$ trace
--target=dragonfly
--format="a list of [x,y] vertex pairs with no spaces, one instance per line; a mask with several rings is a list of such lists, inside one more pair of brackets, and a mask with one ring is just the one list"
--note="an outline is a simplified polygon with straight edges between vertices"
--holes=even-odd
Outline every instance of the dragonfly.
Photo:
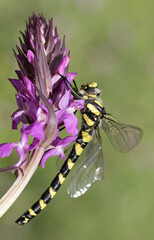
[[49,186],[41,196],[39,200],[32,205],[16,222],[19,227],[27,223],[41,212],[48,204],[52,200],[59,189],[72,169],[74,165],[82,153],[85,147],[87,146],[87,153],[85,158],[77,170],[76,170],[71,179],[68,188],[68,193],[71,197],[75,198],[80,196],[84,194],[96,181],[102,180],[104,175],[103,166],[103,157],[102,140],[100,132],[100,128],[101,126],[108,137],[111,143],[115,149],[121,152],[127,152],[138,144],[142,136],[142,131],[140,128],[130,125],[124,124],[120,122],[110,114],[106,112],[106,111],[101,98],[100,99],[101,91],[98,87],[97,82],[93,82],[89,84],[83,84],[79,91],[74,81],[74,88],[64,75],[59,74],[66,84],[66,86],[71,88],[74,99],[85,99],[84,107],[81,111],[82,119],[81,130],[80,130],[71,150],[67,158],[63,164],[60,170],[55,177]]

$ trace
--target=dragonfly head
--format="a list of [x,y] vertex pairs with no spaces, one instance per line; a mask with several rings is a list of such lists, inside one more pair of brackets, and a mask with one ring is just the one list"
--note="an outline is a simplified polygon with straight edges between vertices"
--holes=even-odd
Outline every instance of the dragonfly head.
[[100,89],[98,88],[98,84],[95,82],[93,82],[89,84],[83,84],[81,87],[80,93],[82,94],[84,99],[90,99],[97,98],[101,93]]

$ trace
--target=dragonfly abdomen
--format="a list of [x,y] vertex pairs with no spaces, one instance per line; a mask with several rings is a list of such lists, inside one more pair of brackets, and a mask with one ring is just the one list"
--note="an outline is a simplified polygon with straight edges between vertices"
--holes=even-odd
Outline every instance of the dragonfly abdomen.
[[40,199],[35,203],[32,206],[32,207],[27,210],[16,222],[19,225],[17,226],[21,226],[28,222],[42,211],[47,205],[55,195],[63,183],[65,179],[69,173],[72,168],[74,164],[77,160],[81,154],[83,150],[88,143],[91,139],[92,135],[92,129],[87,132],[82,130],[79,132],[78,137],[75,142],[70,153],[68,157],[64,163],[60,171],[56,176],[50,185],[42,195]]

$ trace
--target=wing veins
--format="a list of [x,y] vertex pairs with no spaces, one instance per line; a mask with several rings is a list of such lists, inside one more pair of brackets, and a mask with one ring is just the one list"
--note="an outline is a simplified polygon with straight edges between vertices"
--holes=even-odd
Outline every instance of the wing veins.
[[87,148],[88,148],[87,153],[88,153],[86,158],[85,159],[73,175],[70,181],[68,188],[68,194],[72,197],[78,197],[84,194],[93,184],[95,182],[102,179],[103,177],[103,159],[102,144],[99,129],[95,129],[94,132],[92,140],[88,145]]

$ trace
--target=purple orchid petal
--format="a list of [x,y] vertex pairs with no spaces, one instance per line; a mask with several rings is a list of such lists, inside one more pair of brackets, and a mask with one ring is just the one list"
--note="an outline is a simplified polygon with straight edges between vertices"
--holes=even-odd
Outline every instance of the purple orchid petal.
[[62,123],[63,121],[63,115],[65,112],[65,110],[63,109],[61,110],[59,110],[55,112],[58,124]]
[[52,78],[52,88],[57,81],[58,83],[59,78],[60,80],[60,75],[59,74],[55,74]]
[[71,104],[70,103],[70,107],[74,108],[72,107],[74,107],[75,110],[80,109],[80,110],[84,107],[85,101],[86,100],[77,100]]
[[69,97],[71,93],[71,89],[67,91],[66,92],[63,96],[59,102],[59,108],[61,109],[65,109],[68,105],[69,101]]
[[64,123],[65,127],[68,133],[73,135],[73,136],[78,134],[78,120],[76,116],[72,114],[68,114],[66,118],[65,116]]
[[41,165],[44,169],[45,163],[49,157],[54,156],[58,156],[59,154],[61,159],[65,159],[65,157],[64,150],[62,150],[66,147],[72,142],[76,140],[77,136],[71,136],[67,137],[63,138],[65,139],[60,139],[59,137],[55,140],[57,141],[53,141],[53,144],[57,143],[55,144],[57,145],[50,150],[45,153],[41,161]]
[[23,81],[27,91],[29,95],[29,97],[35,98],[35,90],[34,86],[30,80],[25,76],[24,75]]
[[59,155],[59,151],[56,149],[54,148],[46,152],[42,158],[41,163],[42,168],[46,167],[45,166],[45,163],[49,157],[54,156],[58,156]]
[[[20,81],[23,77],[23,75],[21,71],[17,70],[15,70],[16,73]],[[11,80],[10,78],[9,80]]]
[[73,79],[74,79],[77,74],[78,73],[67,73],[66,77],[69,82],[71,83]]
[[0,144],[0,156],[1,158],[8,157],[11,153],[14,148],[15,148],[16,144],[14,143],[3,143],[5,144]]
[[61,138],[57,144],[57,146],[62,146],[64,148],[68,146],[68,145],[76,140],[77,136],[70,136],[66,137],[62,139]]
[[35,149],[35,147],[36,149],[39,144],[39,140],[35,138],[34,137],[32,144],[30,145],[29,146],[27,149],[29,152]]
[[23,116],[23,111],[16,110],[18,111],[15,112],[11,115],[12,119],[12,129],[17,129],[18,124],[20,123],[22,117],[25,118],[26,121],[26,119],[24,115]]
[[44,140],[44,130],[43,126],[41,122],[36,122],[32,124],[31,125],[24,128],[24,130],[25,134],[30,135],[33,137],[38,139],[39,140]]
[[[0,168],[0,172],[12,171],[13,170],[17,168],[22,164],[25,159],[25,157],[29,155],[28,151],[25,155],[25,150],[27,150],[29,146],[27,143],[28,141],[28,137],[23,131],[20,142],[16,143],[9,143],[1,144],[0,147],[0,156],[1,158],[6,157],[8,157],[11,153],[14,148],[15,148],[18,154],[19,158],[19,160],[15,165],[4,168]],[[23,127],[24,129],[24,126]],[[27,159],[28,161],[28,158]]]
[[64,69],[65,71],[66,66],[68,66],[70,60],[70,56],[65,56],[62,61],[59,65],[57,71],[58,72],[63,75],[64,73]]
[[25,134],[25,128],[28,126],[24,125],[23,126],[21,130],[22,135],[21,136],[20,145],[24,147],[27,143],[28,141],[28,136],[29,135]]
[[9,79],[9,80],[15,88],[17,91],[23,91],[24,86],[21,80],[19,79]]
[[27,51],[27,56],[28,62],[32,64],[33,66],[34,64],[34,60],[35,56],[33,52],[30,50]]

